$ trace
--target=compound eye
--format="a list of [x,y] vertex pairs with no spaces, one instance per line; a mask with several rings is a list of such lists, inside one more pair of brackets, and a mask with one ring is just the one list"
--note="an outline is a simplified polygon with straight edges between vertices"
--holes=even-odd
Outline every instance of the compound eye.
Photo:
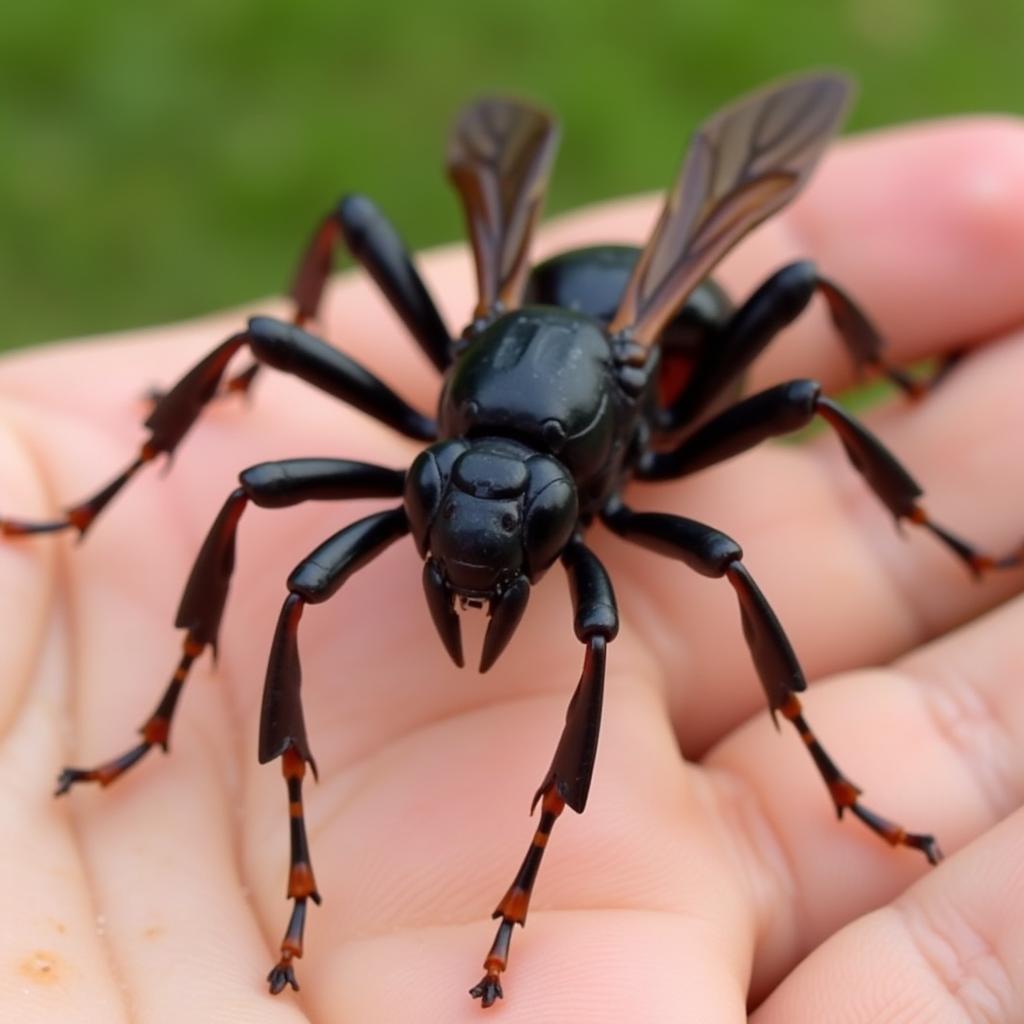
[[575,529],[578,517],[578,508],[576,490],[568,480],[554,480],[535,495],[527,508],[524,529],[524,538],[530,573],[535,576],[546,569],[559,555]]

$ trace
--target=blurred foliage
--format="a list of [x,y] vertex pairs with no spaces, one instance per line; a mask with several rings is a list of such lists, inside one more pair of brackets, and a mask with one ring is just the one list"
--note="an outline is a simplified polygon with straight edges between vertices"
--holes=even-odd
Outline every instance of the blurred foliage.
[[795,69],[833,65],[851,71],[862,84],[853,129],[922,117],[978,110],[1021,111],[1020,41],[1024,36],[1024,6],[1015,0],[832,0],[802,0],[770,5],[757,0],[716,0],[712,3],[521,0],[500,4],[440,0],[370,4],[284,0],[181,0],[175,5],[132,4],[124,0],[37,0],[7,4],[0,18],[0,291],[4,297],[0,347],[189,316],[281,289],[313,224],[343,190],[372,193],[416,248],[461,236],[460,216],[440,173],[445,126],[460,103],[482,91],[509,91],[537,98],[561,114],[566,128],[549,213],[601,198],[669,184],[686,137],[700,119],[743,90]]

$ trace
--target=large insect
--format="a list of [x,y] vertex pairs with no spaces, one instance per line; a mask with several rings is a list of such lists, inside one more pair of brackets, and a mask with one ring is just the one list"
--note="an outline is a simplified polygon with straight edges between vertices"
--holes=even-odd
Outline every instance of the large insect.
[[[173,715],[191,666],[207,647],[215,649],[233,569],[236,529],[247,504],[276,509],[314,499],[399,498],[400,504],[341,528],[293,569],[270,649],[259,736],[259,761],[280,760],[288,792],[291,843],[288,894],[294,906],[269,983],[273,993],[298,984],[293,963],[301,956],[308,900],[319,902],[305,831],[301,788],[307,764],[316,768],[302,717],[298,631],[304,607],[330,599],[354,572],[408,533],[422,555],[425,598],[441,641],[457,665],[463,665],[459,610],[485,606],[489,617],[479,667],[484,672],[498,660],[525,613],[532,585],[558,561],[567,572],[585,662],[553,760],[534,797],[541,815],[523,863],[493,915],[501,921],[472,995],[489,1007],[500,997],[514,926],[524,924],[536,875],[553,826],[566,806],[581,813],[586,805],[597,747],[607,646],[618,630],[612,582],[584,535],[596,518],[618,535],[733,585],[744,632],[772,714],[781,713],[800,733],[840,815],[847,809],[887,842],[918,849],[934,864],[941,856],[933,836],[907,831],[870,810],[812,733],[797,697],[806,681],[781,625],[745,565],[739,544],[712,527],[677,515],[633,511],[622,498],[629,480],[676,480],[821,417],[838,435],[856,469],[893,516],[929,529],[976,573],[1021,564],[1021,553],[993,559],[928,519],[915,481],[878,440],[808,379],[790,381],[740,400],[736,393],[746,366],[820,293],[854,362],[878,370],[910,394],[923,387],[883,362],[881,339],[857,304],[806,260],[782,268],[736,309],[707,276],[735,242],[798,194],[840,123],[851,91],[847,80],[834,74],[812,74],[768,87],[719,112],[699,129],[646,248],[604,247],[565,253],[530,270],[528,254],[558,136],[554,119],[533,105],[489,98],[468,106],[454,124],[446,164],[467,216],[480,296],[472,321],[458,337],[450,334],[393,227],[364,196],[348,196],[322,221],[301,261],[291,293],[296,305],[293,323],[258,316],[217,347],[157,400],[146,422],[150,435],[123,474],[49,523],[0,520],[6,536],[87,528],[141,466],[174,451],[206,405],[220,390],[247,390],[262,364],[290,373],[427,445],[406,471],[339,459],[293,459],[244,469],[199,550],[175,622],[185,633],[182,657],[137,746],[93,768],[64,768],[56,792],[86,781],[109,785],[157,745],[166,749]],[[316,315],[336,250],[342,243],[370,273],[443,378],[436,419],[418,412],[358,364],[302,327]],[[246,347],[256,361],[234,378],[225,377],[232,357]]]

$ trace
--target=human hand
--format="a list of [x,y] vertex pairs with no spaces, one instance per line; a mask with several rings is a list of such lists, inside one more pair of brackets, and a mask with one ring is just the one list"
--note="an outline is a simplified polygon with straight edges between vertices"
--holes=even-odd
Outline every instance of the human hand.
[[[1023,873],[1024,706],[1021,572],[972,583],[946,550],[910,528],[899,538],[830,435],[796,447],[765,447],[682,482],[634,489],[635,507],[688,514],[736,536],[814,684],[804,700],[810,722],[872,807],[916,830],[935,832],[950,859],[933,872],[916,852],[889,849],[854,820],[836,823],[827,794],[796,737],[772,731],[728,588],[594,530],[591,536],[617,590],[623,630],[610,647],[603,736],[586,816],[563,815],[554,831],[525,931],[514,935],[504,1001],[486,1012],[467,997],[494,931],[488,916],[517,868],[533,829],[524,811],[550,760],[582,659],[560,570],[538,587],[512,645],[487,677],[453,669],[426,614],[413,545],[401,542],[351,581],[328,606],[307,611],[300,634],[307,722],[322,781],[306,788],[306,816],[323,906],[311,910],[298,996],[269,997],[264,982],[286,922],[287,815],[280,772],[255,760],[260,687],[286,572],[321,540],[368,509],[368,503],[246,512],[217,669],[206,658],[194,670],[175,723],[170,760],[153,756],[104,793],[81,787],[59,803],[49,796],[62,763],[91,763],[125,749],[178,659],[172,612],[201,538],[243,466],[273,458],[329,454],[406,468],[418,447],[296,382],[265,373],[248,411],[226,401],[207,411],[165,481],[148,472],[107,511],[80,548],[47,537],[3,545],[0,714],[5,836],[4,1020],[49,1021],[481,1021],[743,1021],[749,998],[757,1024],[1020,1018],[1024,1004]],[[895,400],[865,417],[925,487],[934,516],[995,552],[1016,546],[1023,531],[1023,344],[1024,134],[1012,122],[962,121],[870,136],[838,146],[801,199],[742,245],[721,276],[739,297],[788,259],[808,255],[851,291],[886,331],[893,362],[905,363],[971,343],[976,353],[920,405]],[[1,367],[3,512],[43,518],[111,476],[135,445],[144,387],[169,382],[244,321],[238,311],[198,323],[16,356]],[[425,411],[436,401],[437,378],[362,277],[347,275],[330,291],[322,331]],[[817,308],[763,358],[750,388],[794,376],[817,376],[832,393],[851,384],[851,369]],[[542,233],[544,254],[595,241],[643,239],[656,207],[648,200],[614,204],[567,218]],[[471,309],[472,275],[462,248],[426,257],[424,271],[453,325]],[[481,635],[464,616],[468,653]]]

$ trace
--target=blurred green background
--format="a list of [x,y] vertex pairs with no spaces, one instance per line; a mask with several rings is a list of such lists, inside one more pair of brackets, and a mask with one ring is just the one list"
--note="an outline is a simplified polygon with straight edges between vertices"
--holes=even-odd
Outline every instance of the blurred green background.
[[566,128],[548,212],[623,193],[668,185],[688,134],[699,120],[738,93],[788,71],[817,66],[845,67],[861,81],[861,96],[850,123],[854,130],[921,117],[984,110],[1024,112],[1024,2],[1013,0],[808,0],[771,5],[763,0],[650,0],[640,3],[528,0],[499,4],[447,0],[362,4],[320,0],[181,0],[160,10],[126,0],[34,0],[6,4],[0,19],[0,348],[186,317],[282,289],[313,224],[345,189],[371,193],[415,248],[461,237],[461,218],[440,171],[445,126],[460,102],[483,90],[504,90],[535,97],[561,114]]

